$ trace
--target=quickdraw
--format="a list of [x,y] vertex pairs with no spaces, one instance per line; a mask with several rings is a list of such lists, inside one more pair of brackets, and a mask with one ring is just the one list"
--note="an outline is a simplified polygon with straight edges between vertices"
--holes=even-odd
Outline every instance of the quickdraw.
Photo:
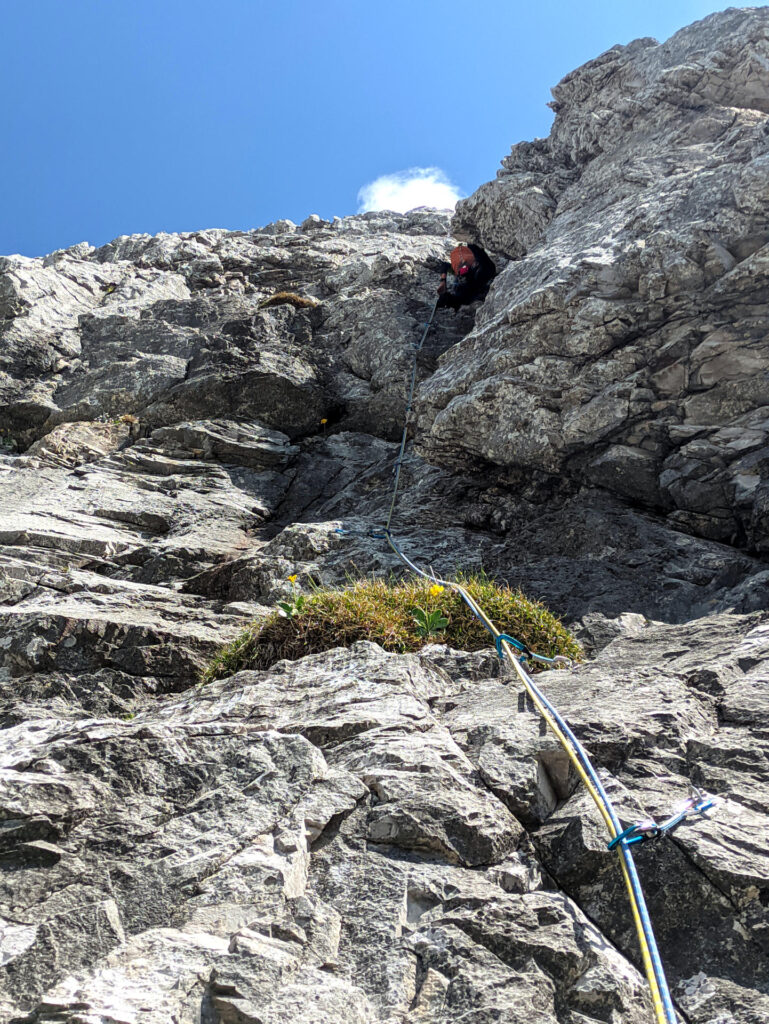
[[691,814],[705,815],[707,811],[714,807],[716,803],[716,799],[697,790],[696,794],[677,807],[671,816],[663,822],[659,823],[652,819],[646,820],[630,826],[616,836],[607,845],[609,850],[613,850],[620,844],[631,845],[658,839],[670,833],[684,823]]

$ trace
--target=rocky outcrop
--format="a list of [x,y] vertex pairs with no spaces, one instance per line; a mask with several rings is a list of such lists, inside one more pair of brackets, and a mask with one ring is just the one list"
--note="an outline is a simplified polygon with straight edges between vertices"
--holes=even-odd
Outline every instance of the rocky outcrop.
[[[590,659],[541,683],[589,749],[624,822],[663,816],[696,785],[718,797],[715,811],[638,850],[638,862],[677,1007],[688,1024],[756,1024],[767,1019],[769,864],[766,854],[769,570],[766,566],[763,264],[769,15],[762,9],[716,14],[661,45],[647,39],[609,51],[556,86],[551,137],[516,146],[496,179],[461,204],[454,220],[433,211],[276,223],[255,231],[124,237],[98,249],[83,245],[40,259],[4,258],[0,280],[0,1018],[19,1024],[230,1024],[236,1022],[431,1024],[434,1020],[646,1023],[651,1011],[621,877],[602,824],[563,753],[491,651],[472,655],[433,645],[418,655],[392,655],[367,642],[201,686],[199,677],[215,650],[297,585],[343,584],[350,574],[403,571],[378,536],[389,501],[411,365],[453,231],[489,246],[501,270],[484,305],[441,314],[418,359],[417,408],[394,527],[410,556],[443,572],[481,568],[545,601],[576,628]],[[278,291],[313,301],[267,302]]]
[[[602,825],[572,777],[560,747],[541,736],[538,718],[499,677],[492,659],[431,648],[421,656],[390,656],[365,643],[259,673],[247,672],[153,705],[127,721],[31,719],[1,732],[5,821],[2,907],[4,964],[0,971],[6,1008],[34,1008],[32,1020],[194,1020],[205,1005],[212,1020],[285,1019],[286,1007],[300,1020],[431,1020],[437,1015],[537,1013],[538,1020],[601,1019],[648,1020],[649,1009],[615,856],[607,851]],[[613,641],[596,661],[551,680],[550,692],[590,748],[624,816],[663,815],[692,782],[724,794],[717,814],[638,854],[676,999],[690,1020],[760,1020],[766,1011],[766,907],[766,759],[755,739],[750,762],[739,755],[746,728],[765,719],[766,625],[725,617],[684,627],[648,626],[644,635]]]
[[[48,433],[57,423],[140,415],[144,428],[164,426],[190,418],[257,419],[294,437],[316,431],[321,420],[343,419],[347,425],[396,433],[402,415],[405,367],[429,302],[431,270],[446,253],[447,217],[426,211],[403,216],[378,214],[329,223],[311,219],[299,228],[289,222],[252,232],[203,231],[191,235],[122,238],[97,250],[84,244],[42,259],[7,257],[0,266],[3,354],[0,360],[1,431],[23,445]],[[293,291],[318,301],[314,308],[260,305],[277,291]],[[472,320],[462,316],[441,340],[444,347],[456,341]]]
[[769,91],[764,68],[769,52],[766,11],[762,8],[714,14],[659,45],[650,38],[612,49],[569,75],[553,90],[555,119],[549,139],[515,146],[495,179],[459,205],[455,229],[511,256],[471,334],[448,353],[422,393],[423,451],[444,462],[484,459],[494,465],[545,473],[603,488],[664,515],[676,528],[766,552],[767,432],[766,264],[768,252],[769,138],[766,131]]

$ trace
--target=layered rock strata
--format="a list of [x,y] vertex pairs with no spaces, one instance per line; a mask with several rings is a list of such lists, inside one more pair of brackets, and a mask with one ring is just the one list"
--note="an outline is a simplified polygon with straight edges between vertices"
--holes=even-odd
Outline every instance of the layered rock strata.
[[5,257],[0,270],[0,1018],[19,1024],[431,1023],[437,1020],[642,1023],[653,1019],[620,874],[601,822],[563,754],[492,652],[470,655],[433,645],[419,655],[393,655],[367,643],[199,686],[200,673],[216,649],[298,584],[342,584],[351,572],[386,574],[401,569],[382,541],[366,534],[386,513],[413,352],[434,299],[435,271],[456,237],[469,235],[490,247],[501,271],[484,305],[440,317],[418,361],[417,409],[394,529],[411,556],[444,572],[482,568],[544,600],[577,628],[590,658],[579,667],[543,677],[542,684],[589,750],[625,822],[664,815],[695,786],[717,795],[715,812],[638,851],[637,858],[677,1007],[690,1024],[757,1024],[769,1015],[767,804],[769,726],[765,490],[765,279],[769,14],[763,9],[716,14],[659,45],[648,39],[609,51],[556,86],[551,137],[514,147],[498,177],[461,205],[453,222],[433,211],[277,223],[255,231],[124,237],[98,249],[83,245],[36,260]]
[[459,205],[455,228],[512,257],[470,335],[449,354],[422,393],[423,450],[438,459],[484,458],[495,465],[560,475],[619,493],[634,504],[663,513],[672,525],[703,536],[767,550],[767,293],[769,158],[766,10],[728,10],[680,32],[662,46],[648,38],[609,51],[567,76],[553,91],[555,119],[549,138],[515,146],[495,179]]

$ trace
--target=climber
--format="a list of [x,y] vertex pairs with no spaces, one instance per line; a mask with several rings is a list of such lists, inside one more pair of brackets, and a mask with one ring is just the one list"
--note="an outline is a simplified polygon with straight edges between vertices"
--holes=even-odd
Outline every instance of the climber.
[[442,264],[440,282],[438,288],[438,308],[447,307],[455,309],[485,297],[490,283],[496,274],[496,267],[485,251],[479,246],[472,244],[460,244],[453,249],[449,257],[450,262]]

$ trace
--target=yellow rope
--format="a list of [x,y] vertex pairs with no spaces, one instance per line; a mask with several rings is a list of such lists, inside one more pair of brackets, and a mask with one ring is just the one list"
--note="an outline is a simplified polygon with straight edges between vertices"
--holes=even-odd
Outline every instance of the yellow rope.
[[[601,814],[612,840],[618,834],[608,810],[581,762],[573,745],[531,686],[527,675],[506,640],[500,640],[500,646],[511,663],[537,709],[568,755],[582,781]],[[653,959],[646,936],[636,894],[620,847],[617,846],[618,853],[639,941],[645,973],[650,990],[657,1024],[675,1024],[675,1015],[671,1016],[666,1010],[655,971]],[[502,635],[493,622],[463,587],[455,582],[437,577],[432,573],[420,569],[408,560],[393,542],[388,529],[385,535],[391,547],[408,568],[420,575],[457,592],[496,639]]]
[[[540,702],[537,695],[533,692],[517,658],[513,655],[506,641],[500,641],[505,653],[512,663],[539,712],[568,754],[582,781],[600,812],[612,839],[616,837],[617,833],[610,816],[568,739],[564,734],[545,706]],[[618,847],[619,859],[626,885],[641,949],[645,972],[650,989],[656,1018],[659,1024],[669,1024],[669,1018],[665,1011],[664,1005],[654,969],[651,955],[644,931],[634,890],[624,860]],[[496,637],[500,634],[492,624],[489,624]]]

